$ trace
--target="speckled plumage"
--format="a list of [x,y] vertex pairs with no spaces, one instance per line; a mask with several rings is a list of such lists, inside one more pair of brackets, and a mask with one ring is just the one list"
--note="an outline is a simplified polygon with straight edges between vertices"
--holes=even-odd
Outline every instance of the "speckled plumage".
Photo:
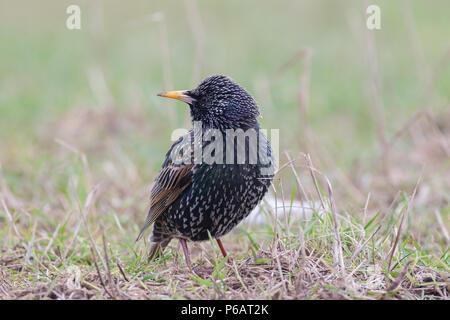
[[[221,75],[206,78],[196,89],[183,92],[189,102],[192,120],[201,122],[200,131],[192,130],[173,144],[166,155],[166,159],[152,189],[151,196],[151,207],[145,224],[138,239],[149,225],[154,224],[150,239],[152,245],[150,255],[151,259],[174,238],[193,241],[209,240],[209,235],[217,239],[228,233],[247,216],[261,200],[267,191],[273,176],[273,165],[270,144],[265,136],[259,130],[259,124],[256,118],[259,114],[258,108],[254,100],[244,89],[229,78]],[[227,147],[226,132],[231,129],[253,130],[259,134],[256,145],[251,143],[249,137],[245,146],[245,161],[237,163],[237,143],[234,144],[234,162],[227,161]],[[195,146],[201,144],[204,150],[215,139],[205,140],[208,130],[213,130],[222,133],[223,161],[208,162],[204,151],[202,161],[194,160]],[[257,150],[260,145],[265,152],[259,152],[256,163],[252,161],[248,152]],[[203,135],[203,140],[196,139],[199,134]],[[220,147],[211,154],[219,152]]]

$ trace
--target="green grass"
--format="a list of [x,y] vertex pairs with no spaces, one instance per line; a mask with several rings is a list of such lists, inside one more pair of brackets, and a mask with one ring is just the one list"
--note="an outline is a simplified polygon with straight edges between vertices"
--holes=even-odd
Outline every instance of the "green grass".
[[[372,84],[364,24],[365,8],[360,1],[310,1],[302,2],[238,1],[214,2],[198,0],[193,12],[198,14],[203,31],[200,35],[191,30],[192,13],[185,9],[185,2],[141,1],[125,5],[119,1],[81,3],[82,30],[69,32],[65,27],[67,1],[30,3],[22,1],[0,5],[0,298],[5,299],[310,299],[448,299],[449,289],[450,116],[449,44],[444,31],[450,28],[448,1],[412,1],[404,5],[389,1],[377,1],[382,11],[382,29],[375,32],[377,67],[380,89],[376,96],[382,101],[383,134],[392,146],[385,150],[380,143],[375,108],[370,90]],[[259,103],[262,113],[262,128],[280,128],[280,171],[273,183],[280,208],[263,212],[269,222],[259,225],[242,225],[223,239],[233,261],[228,265],[213,241],[189,245],[196,265],[215,268],[211,276],[191,274],[185,264],[181,249],[174,240],[159,261],[147,262],[148,244],[134,242],[147,211],[150,184],[159,169],[174,129],[189,126],[187,107],[155,97],[163,89],[185,89],[195,86],[199,79],[214,73],[226,73],[249,90]],[[164,12],[169,56],[163,54],[159,25],[150,18],[155,12]],[[295,199],[314,206],[310,219],[298,219],[291,207]],[[301,58],[291,60],[300,50],[312,49],[311,67]],[[316,185],[302,152],[310,154],[315,167]],[[193,79],[196,55],[202,56],[198,79]],[[299,92],[310,98],[304,111],[298,101]],[[300,92],[301,78],[310,80],[305,90]],[[325,177],[329,178],[334,192],[330,197]],[[168,67],[170,77],[168,86],[163,69]],[[285,150],[295,162],[289,167]],[[407,21],[410,8],[414,23]]]

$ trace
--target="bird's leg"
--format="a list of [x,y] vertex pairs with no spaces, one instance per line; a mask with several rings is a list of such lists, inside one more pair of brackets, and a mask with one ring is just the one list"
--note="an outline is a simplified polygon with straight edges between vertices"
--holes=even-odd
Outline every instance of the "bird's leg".
[[[227,252],[226,252],[224,247],[220,239],[218,238],[216,238],[216,240],[222,253],[224,257],[227,257]],[[229,258],[227,259],[228,263],[232,264],[231,263],[231,260]]]
[[188,267],[191,272],[193,271],[196,273],[201,273],[212,274],[213,270],[211,269],[205,269],[193,268],[191,262],[187,244],[186,240],[179,238],[180,242],[183,249],[183,252],[185,256],[186,263]]
[[182,247],[186,262],[187,265],[190,271],[192,271],[192,265],[190,259],[189,253],[186,241],[185,239],[181,239],[181,238],[179,239]]

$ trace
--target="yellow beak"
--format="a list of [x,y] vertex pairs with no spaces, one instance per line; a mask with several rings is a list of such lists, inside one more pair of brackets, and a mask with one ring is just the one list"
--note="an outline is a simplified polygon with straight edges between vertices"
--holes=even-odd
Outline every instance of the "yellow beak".
[[191,103],[196,100],[195,99],[187,94],[188,91],[186,90],[182,90],[184,91],[170,91],[159,93],[158,96],[170,98],[186,102],[187,103]]

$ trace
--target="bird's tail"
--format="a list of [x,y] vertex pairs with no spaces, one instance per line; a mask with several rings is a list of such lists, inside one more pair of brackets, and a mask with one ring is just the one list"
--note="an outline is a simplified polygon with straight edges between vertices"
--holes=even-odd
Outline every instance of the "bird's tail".
[[148,261],[151,261],[157,258],[161,255],[163,251],[167,246],[171,240],[171,238],[167,238],[169,239],[165,239],[159,242],[151,242],[149,252]]
[[[134,241],[136,242],[140,240],[143,236],[144,232],[151,224],[151,221],[148,216],[147,218],[144,225],[139,234],[136,240]],[[149,215],[150,217],[150,214]]]

